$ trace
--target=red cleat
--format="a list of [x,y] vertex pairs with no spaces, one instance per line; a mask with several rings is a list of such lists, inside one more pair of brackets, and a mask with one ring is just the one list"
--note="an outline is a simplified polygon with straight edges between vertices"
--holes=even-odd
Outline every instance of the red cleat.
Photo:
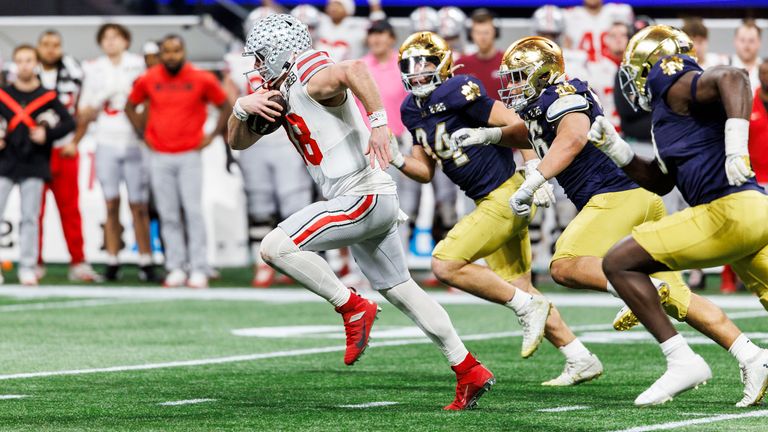
[[470,352],[461,364],[452,367],[457,377],[456,398],[452,403],[444,408],[444,410],[456,411],[476,408],[478,399],[492,387],[495,383],[495,377],[491,372],[473,357]]
[[350,297],[346,304],[335,309],[343,318],[346,335],[346,350],[344,358],[345,365],[353,365],[361,356],[368,345],[370,332],[378,313],[382,309],[374,302],[358,295],[354,289],[350,289],[351,293]]
[[267,264],[262,262],[257,265],[255,274],[251,285],[255,288],[267,288],[271,286],[274,282],[276,272],[272,267]]

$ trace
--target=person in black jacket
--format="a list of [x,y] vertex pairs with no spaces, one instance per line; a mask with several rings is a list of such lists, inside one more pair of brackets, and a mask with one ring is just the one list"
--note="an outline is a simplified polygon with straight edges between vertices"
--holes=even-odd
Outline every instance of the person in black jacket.
[[23,285],[37,285],[37,279],[34,269],[38,254],[38,220],[44,183],[51,178],[50,158],[53,141],[66,135],[75,128],[74,120],[65,107],[59,102],[56,92],[43,89],[37,74],[38,55],[34,47],[20,44],[13,52],[13,60],[17,69],[17,76],[13,84],[0,88],[0,122],[4,131],[0,140],[0,216],[4,213],[7,201],[14,184],[19,184],[21,201],[21,217],[19,225],[19,258],[18,277]]

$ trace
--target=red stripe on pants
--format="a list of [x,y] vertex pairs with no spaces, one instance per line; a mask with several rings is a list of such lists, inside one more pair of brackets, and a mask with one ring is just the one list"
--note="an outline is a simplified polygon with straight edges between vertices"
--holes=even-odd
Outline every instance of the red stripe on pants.
[[51,155],[51,170],[52,178],[44,190],[39,223],[39,254],[38,261],[42,264],[43,236],[43,223],[47,190],[51,190],[55,199],[60,216],[62,229],[71,258],[71,265],[78,264],[85,261],[84,252],[84,243],[82,231],[82,220],[79,205],[79,185],[78,181],[79,163],[79,154],[70,158],[60,156],[60,148],[54,148]]
[[293,240],[296,245],[300,245],[305,240],[316,232],[320,230],[325,226],[331,223],[349,220],[355,220],[372,206],[374,195],[367,195],[361,205],[349,213],[330,215],[323,217],[297,235],[295,239]]

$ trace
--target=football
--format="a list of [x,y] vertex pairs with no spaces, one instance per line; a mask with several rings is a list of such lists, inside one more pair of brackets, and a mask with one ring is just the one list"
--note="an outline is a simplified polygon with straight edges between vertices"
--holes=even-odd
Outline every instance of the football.
[[250,115],[247,121],[248,128],[254,133],[261,135],[267,135],[272,133],[282,126],[284,117],[285,117],[288,107],[286,100],[280,95],[271,96],[269,100],[276,102],[281,105],[282,109],[279,116],[275,118],[274,123],[259,115]]

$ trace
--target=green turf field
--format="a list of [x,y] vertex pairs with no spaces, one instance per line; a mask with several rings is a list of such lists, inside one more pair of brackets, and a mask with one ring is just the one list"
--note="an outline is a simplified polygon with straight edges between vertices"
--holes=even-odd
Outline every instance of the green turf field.
[[[710,431],[768,431],[768,407],[737,409],[732,405],[742,397],[737,364],[725,351],[713,345],[697,344],[692,347],[708,360],[716,377],[706,386],[683,395],[663,407],[635,409],[631,401],[665,370],[660,350],[639,329],[623,336],[609,329],[616,307],[560,307],[567,321],[602,360],[607,370],[601,379],[574,388],[552,389],[538,384],[559,374],[564,363],[560,353],[547,344],[530,360],[519,359],[519,327],[510,311],[498,306],[482,304],[446,304],[446,308],[470,349],[498,376],[495,388],[481,399],[478,410],[448,414],[440,409],[453,399],[454,377],[436,348],[416,334],[410,321],[386,304],[374,330],[374,344],[354,367],[344,367],[340,319],[327,304],[282,296],[287,290],[276,290],[274,299],[264,290],[210,290],[200,295],[115,297],[111,291],[94,291],[91,297],[62,288],[29,290],[9,287],[0,289],[0,430],[146,430],[179,431],[202,430],[454,430],[576,431],[661,430],[641,427],[663,424],[663,430]],[[768,345],[768,317],[754,298],[744,297],[750,309],[731,310],[738,324],[761,345]],[[680,327],[692,342],[699,341],[687,326]]]

